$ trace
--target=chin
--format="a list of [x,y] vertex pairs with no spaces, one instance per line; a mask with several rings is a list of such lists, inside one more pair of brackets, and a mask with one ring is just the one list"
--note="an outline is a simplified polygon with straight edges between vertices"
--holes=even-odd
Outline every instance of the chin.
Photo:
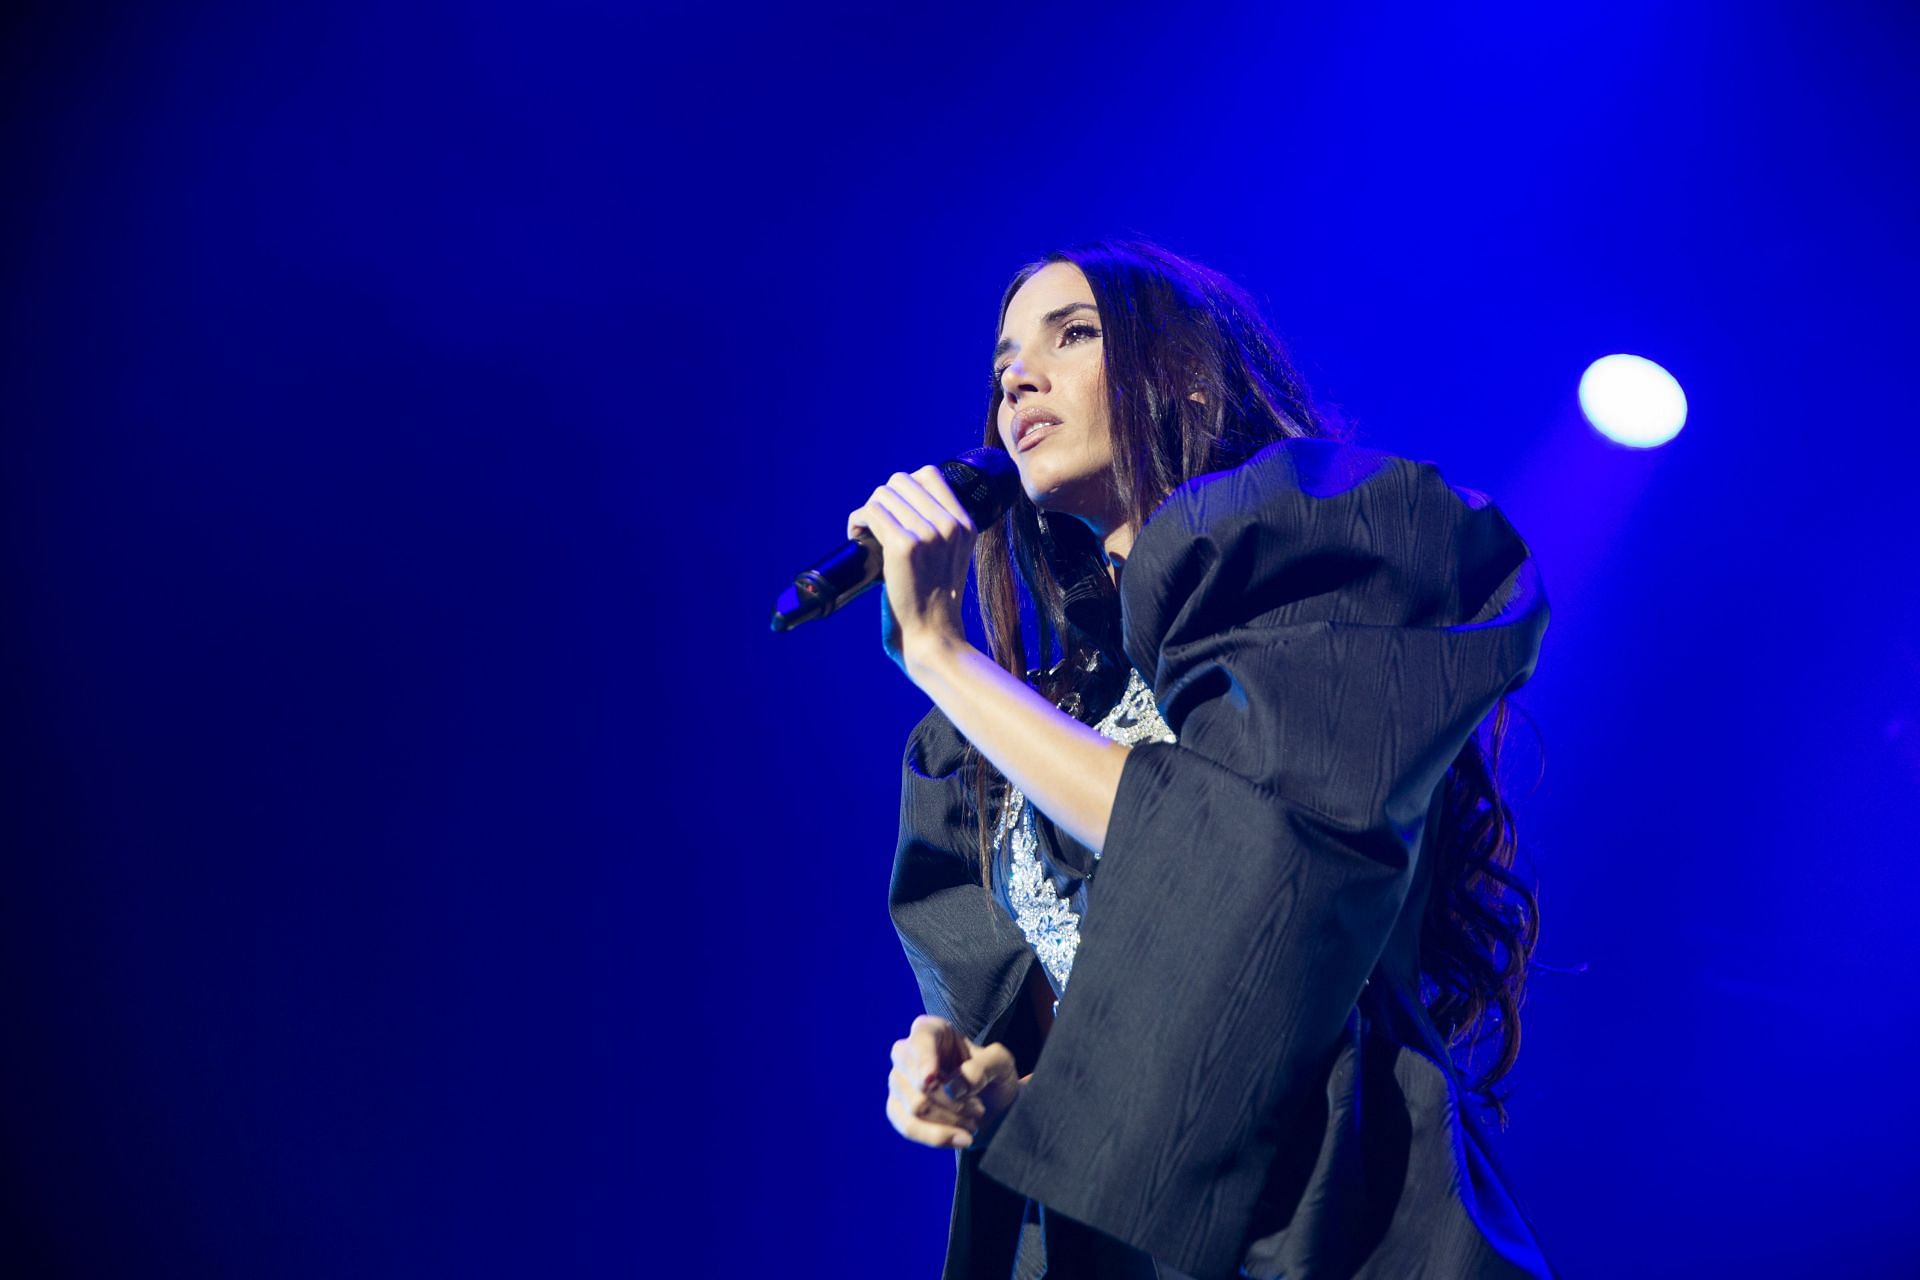
[[1059,491],[1058,486],[1053,477],[1028,471],[1021,471],[1022,490],[1030,503],[1043,510],[1048,509],[1050,502],[1057,498]]
[[1053,514],[1071,514],[1071,509],[1076,509],[1088,493],[1090,477],[1075,475],[1048,474],[1033,478],[1033,487],[1039,491],[1034,503]]

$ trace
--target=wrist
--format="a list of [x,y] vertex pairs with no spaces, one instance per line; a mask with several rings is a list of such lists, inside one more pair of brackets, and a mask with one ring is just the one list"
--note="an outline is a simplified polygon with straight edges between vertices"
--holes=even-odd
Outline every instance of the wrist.
[[910,679],[924,690],[930,683],[941,681],[950,674],[967,649],[971,649],[964,636],[941,630],[926,630],[909,638],[903,638],[901,650],[902,667]]

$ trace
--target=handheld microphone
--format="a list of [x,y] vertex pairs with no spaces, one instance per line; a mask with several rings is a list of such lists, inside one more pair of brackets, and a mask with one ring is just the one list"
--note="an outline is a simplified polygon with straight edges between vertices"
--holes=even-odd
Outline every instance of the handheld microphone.
[[[882,580],[882,549],[869,530],[861,529],[858,536],[802,574],[778,597],[772,619],[772,631],[782,632],[831,613]],[[977,529],[1000,518],[1014,501],[1019,491],[1018,472],[1010,456],[1001,449],[979,447],[940,464],[938,469]]]

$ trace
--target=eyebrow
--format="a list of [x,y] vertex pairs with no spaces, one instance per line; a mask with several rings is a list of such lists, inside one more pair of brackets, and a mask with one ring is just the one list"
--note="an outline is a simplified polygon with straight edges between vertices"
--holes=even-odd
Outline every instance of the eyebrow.
[[[1043,327],[1051,327],[1069,315],[1079,310],[1098,310],[1092,302],[1075,302],[1061,307],[1047,313],[1041,318]],[[1002,338],[993,349],[992,359],[997,362],[1000,357],[1018,345],[1011,338]]]

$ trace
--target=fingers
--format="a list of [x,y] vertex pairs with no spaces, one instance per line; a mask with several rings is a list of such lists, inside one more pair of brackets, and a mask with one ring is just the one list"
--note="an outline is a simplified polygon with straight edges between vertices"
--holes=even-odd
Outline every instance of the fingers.
[[916,541],[929,542],[952,537],[957,530],[950,517],[943,517],[944,525],[926,512],[921,504],[930,501],[922,496],[916,501],[890,485],[875,490],[869,501],[869,505],[879,507],[888,512],[899,526],[911,534]]
[[899,1096],[890,1093],[886,1109],[889,1122],[903,1137],[923,1145],[955,1149],[966,1149],[974,1141],[973,1121],[966,1126],[946,1123],[932,1119],[923,1119],[913,1115]]
[[916,1018],[907,1036],[893,1043],[887,1112],[889,1121],[901,1135],[924,1145],[963,1149],[973,1144],[984,1126],[996,1124],[1020,1089],[1014,1057],[1003,1044],[974,1045],[944,1018],[926,1014]]
[[916,470],[909,479],[917,482],[919,490],[959,527],[974,532],[973,521],[937,466],[928,465]]
[[[973,523],[936,466],[926,466],[911,474],[895,473],[886,484],[876,489],[865,506],[849,515],[848,537],[855,537],[859,528],[870,528],[886,546],[885,532],[904,531],[920,542],[975,533]],[[875,518],[881,511],[890,516],[895,529],[883,529]]]
[[922,1014],[911,1025],[908,1036],[893,1043],[891,1060],[922,1093],[931,1092],[944,1080],[954,1075],[973,1048],[946,1019]]
[[986,1110],[985,1102],[970,1096],[956,1102],[947,1100],[943,1090],[928,1094],[916,1088],[910,1076],[895,1067],[888,1079],[890,1099],[897,1099],[906,1117],[940,1126],[965,1128],[974,1131]]
[[919,1052],[924,1063],[927,1082],[923,1089],[931,1089],[941,1081],[953,1076],[971,1053],[973,1046],[946,1019],[928,1015],[922,1015],[914,1020],[907,1039]]
[[[977,1098],[966,1097],[956,1102],[949,1102],[942,1093],[929,1094],[920,1087],[927,1078],[919,1070],[919,1051],[911,1046],[908,1039],[895,1043],[895,1066],[888,1076],[889,1091],[886,1108],[889,1121],[904,1138],[929,1146],[963,1149],[971,1144],[985,1115],[985,1105]],[[911,1071],[902,1063],[914,1064]]]
[[[873,495],[876,500],[894,499],[889,508],[902,517],[908,510],[929,530],[937,531],[941,537],[951,538],[962,531],[974,533],[971,521],[936,466],[925,466],[910,474],[896,473]],[[902,518],[902,524],[912,527],[908,519]]]
[[848,515],[848,538],[854,538],[861,529],[870,529],[883,546],[887,545],[889,533],[896,539],[908,537],[910,532],[902,527],[894,512],[870,497],[869,502]]
[[960,1065],[958,1075],[961,1082],[960,1087],[967,1096],[975,1095],[992,1086],[999,1085],[1013,1078],[1017,1072],[1011,1053],[1001,1043],[994,1043],[978,1050]]

